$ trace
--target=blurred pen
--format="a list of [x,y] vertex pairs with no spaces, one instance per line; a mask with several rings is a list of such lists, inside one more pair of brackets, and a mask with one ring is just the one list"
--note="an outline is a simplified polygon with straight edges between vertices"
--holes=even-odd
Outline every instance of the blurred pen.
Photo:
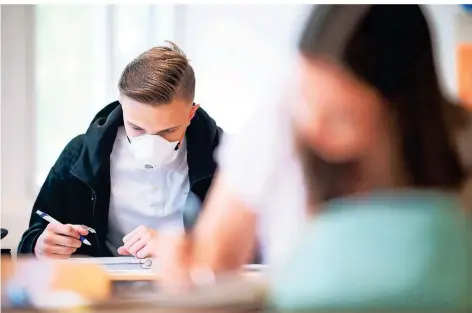
[[[45,213],[39,210],[37,210],[36,213],[45,220],[50,223],[57,223],[61,224],[61,223],[52,217]],[[91,246],[91,244],[86,238],[81,235],[80,237],[80,241],[85,244]],[[93,228],[86,227],[90,232],[95,233],[95,230],[91,229]]]

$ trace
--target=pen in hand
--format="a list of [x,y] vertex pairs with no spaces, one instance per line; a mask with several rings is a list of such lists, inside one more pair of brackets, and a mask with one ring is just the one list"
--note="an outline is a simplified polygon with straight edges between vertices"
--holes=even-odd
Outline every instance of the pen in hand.
[[[61,223],[52,217],[45,213],[39,210],[36,211],[36,212],[39,216],[45,220],[50,223],[57,223],[61,224]],[[85,244],[91,246],[91,244],[84,236],[80,235],[80,241]],[[97,232],[93,229],[89,227],[83,226],[86,227],[88,231],[92,233],[96,233]]]

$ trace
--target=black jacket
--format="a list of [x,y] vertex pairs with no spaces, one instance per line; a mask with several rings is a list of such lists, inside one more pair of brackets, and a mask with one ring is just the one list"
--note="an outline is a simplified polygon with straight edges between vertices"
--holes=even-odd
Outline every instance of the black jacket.
[[[121,106],[117,101],[105,107],[96,115],[85,134],[77,136],[69,142],[50,171],[41,189],[33,207],[28,230],[24,233],[18,248],[18,253],[33,253],[36,241],[47,225],[45,221],[36,214],[36,210],[41,210],[63,223],[87,225],[95,229],[97,234],[89,234],[87,238],[93,246],[82,245],[75,254],[94,256],[111,256],[111,252],[107,248],[105,244],[108,230],[108,217],[110,193],[110,158],[118,128],[123,125],[123,118]],[[203,109],[199,108],[186,131],[187,151],[187,159],[189,170],[190,189],[203,203],[217,166],[213,156],[215,149],[219,144],[223,132]],[[189,212],[184,212],[184,224],[187,230],[193,227],[199,212]]]

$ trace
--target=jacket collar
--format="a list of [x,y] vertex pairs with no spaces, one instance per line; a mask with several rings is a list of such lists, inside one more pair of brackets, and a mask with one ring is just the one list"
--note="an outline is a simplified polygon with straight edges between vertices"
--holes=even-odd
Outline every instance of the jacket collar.
[[[104,108],[96,115],[89,127],[83,138],[84,143],[78,159],[72,167],[71,173],[79,178],[91,187],[95,187],[103,181],[104,176],[109,182],[110,157],[114,144],[118,129],[124,124],[122,108],[117,100]],[[191,186],[203,179],[213,176],[217,166],[213,156],[214,150],[218,143],[219,130],[214,120],[201,108],[199,108],[186,131],[187,151],[187,160],[189,168],[189,180]]]

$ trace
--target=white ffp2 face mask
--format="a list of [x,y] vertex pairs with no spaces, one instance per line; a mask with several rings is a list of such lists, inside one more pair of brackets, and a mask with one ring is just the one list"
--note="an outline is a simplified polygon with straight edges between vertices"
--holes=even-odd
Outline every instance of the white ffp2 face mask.
[[170,142],[158,135],[153,135],[146,134],[136,137],[130,138],[132,152],[138,162],[140,168],[153,169],[160,168],[170,163],[176,159],[178,152],[177,146],[180,142]]

